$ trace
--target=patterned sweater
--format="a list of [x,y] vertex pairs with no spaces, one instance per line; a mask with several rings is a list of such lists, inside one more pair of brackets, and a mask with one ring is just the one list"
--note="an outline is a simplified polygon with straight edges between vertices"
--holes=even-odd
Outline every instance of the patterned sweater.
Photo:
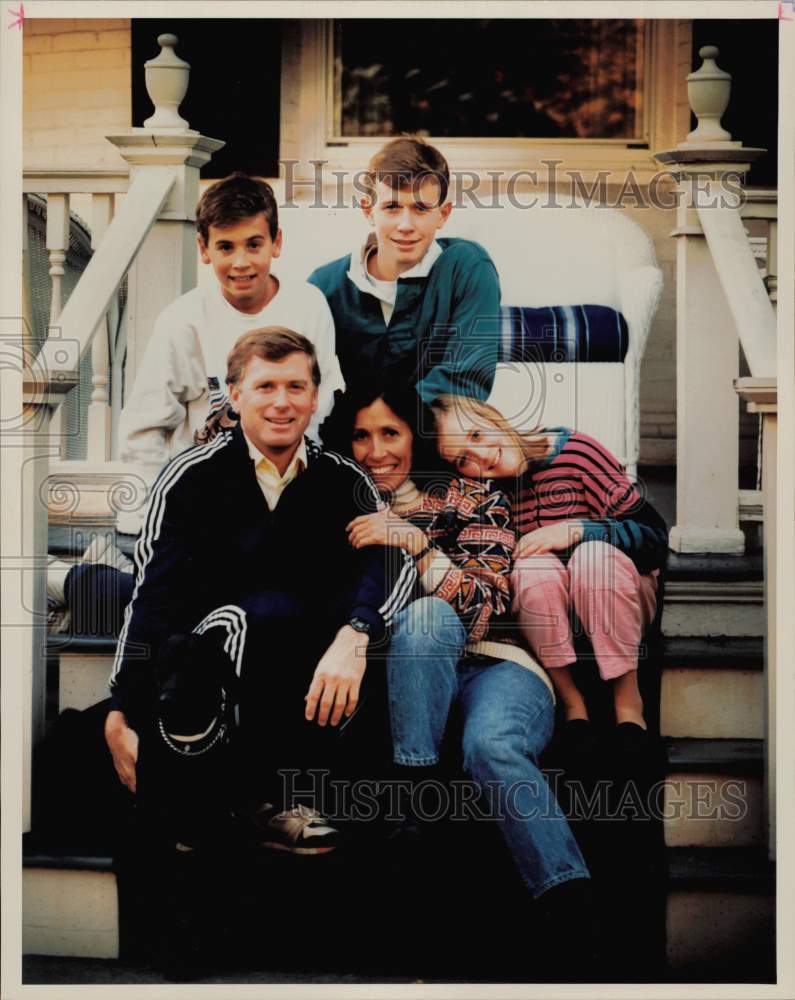
[[664,565],[668,545],[666,524],[655,509],[644,499],[623,468],[609,451],[588,435],[565,428],[553,428],[541,432],[553,437],[553,449],[549,455],[533,463],[517,484],[512,496],[513,517],[520,535],[563,520],[580,520],[584,522],[583,541],[605,541],[619,548],[634,562],[640,573],[647,574]]
[[515,620],[512,615],[509,582],[512,555],[516,542],[508,496],[486,482],[454,477],[445,488],[436,487],[423,493],[408,479],[396,492],[390,505],[394,512],[423,530],[433,545],[433,557],[420,578],[421,591],[446,600],[456,611],[468,632],[467,652],[515,662],[537,673],[553,692],[547,675],[522,646]]

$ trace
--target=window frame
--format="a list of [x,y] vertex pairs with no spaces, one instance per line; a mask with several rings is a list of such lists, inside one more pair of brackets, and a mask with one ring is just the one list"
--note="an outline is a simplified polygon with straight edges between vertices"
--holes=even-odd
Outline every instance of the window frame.
[[[610,184],[623,184],[631,172],[637,184],[648,184],[660,169],[653,152],[669,149],[682,141],[691,127],[686,78],[691,69],[692,20],[646,17],[650,39],[646,60],[647,97],[645,110],[648,144],[633,140],[551,139],[464,139],[443,137],[437,140],[454,170],[484,178],[517,178],[535,172],[533,184],[564,183],[566,171],[574,171],[589,185],[606,173]],[[334,175],[354,177],[384,141],[371,137],[333,138],[329,128],[333,111],[333,50],[328,41],[333,38],[333,20],[293,19],[283,23],[280,176],[304,183],[316,180],[316,164],[323,164],[324,185],[335,185]],[[550,161],[560,165],[550,169]]]
[[[515,144],[521,147],[560,145],[566,147],[581,145],[639,149],[649,148],[650,139],[650,114],[653,80],[650,72],[652,44],[652,20],[640,18],[643,22],[643,77],[640,114],[641,125],[638,137],[602,138],[559,137],[561,138],[496,136],[490,137],[464,136],[457,137],[428,135],[426,139],[434,145],[448,145],[453,144],[474,149],[481,146],[510,146]],[[338,19],[324,21],[323,29],[324,66],[326,79],[325,114],[325,145],[338,148],[349,145],[372,146],[374,151],[395,135],[359,136],[344,136],[337,131],[338,110],[337,91],[337,81],[341,78],[342,68],[335,56],[336,27]]]

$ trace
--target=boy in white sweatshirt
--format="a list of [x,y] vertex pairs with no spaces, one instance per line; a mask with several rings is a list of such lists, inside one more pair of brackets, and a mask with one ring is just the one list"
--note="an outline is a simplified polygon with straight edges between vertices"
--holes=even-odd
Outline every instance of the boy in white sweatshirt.
[[[334,390],[345,388],[335,352],[334,323],[324,295],[312,285],[271,274],[271,262],[280,255],[282,242],[276,201],[269,184],[238,172],[210,186],[197,207],[198,244],[202,263],[211,264],[217,281],[207,288],[194,288],[160,312],[120,419],[120,459],[134,466],[150,488],[161,468],[172,458],[193,444],[193,434],[226,400],[226,357],[241,334],[265,326],[285,326],[307,337],[315,346],[321,373],[318,410],[307,432],[317,440],[317,429],[332,408]],[[144,507],[134,512],[119,512],[117,530],[134,534],[141,529]]]

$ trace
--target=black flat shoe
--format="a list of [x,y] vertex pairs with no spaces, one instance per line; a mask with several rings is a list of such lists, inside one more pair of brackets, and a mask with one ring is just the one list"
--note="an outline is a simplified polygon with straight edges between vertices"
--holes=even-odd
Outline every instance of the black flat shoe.
[[650,749],[651,739],[647,730],[634,722],[624,722],[616,725],[615,736],[615,749],[621,755],[635,758],[646,755]]

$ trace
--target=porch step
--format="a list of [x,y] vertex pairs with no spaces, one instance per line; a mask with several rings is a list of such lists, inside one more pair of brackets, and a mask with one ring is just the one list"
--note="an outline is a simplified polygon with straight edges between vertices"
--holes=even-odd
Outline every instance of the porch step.
[[665,844],[671,848],[695,847],[728,849],[762,847],[765,841],[762,783],[763,745],[760,740],[709,740],[685,739],[666,741],[667,773],[663,800]]
[[70,708],[82,710],[108,697],[108,686],[116,650],[116,638],[85,636],[57,636],[50,636],[48,643],[48,660],[57,662],[58,690],[58,712]]
[[761,580],[697,580],[669,578],[666,587],[662,626],[663,635],[669,636],[710,636],[743,637],[764,635],[765,625],[763,584]]
[[[674,637],[664,639],[662,644],[661,731],[665,737],[694,737],[716,739],[760,739],[763,734],[763,709],[762,640],[754,638],[711,639],[703,637]],[[116,644],[115,639],[80,636],[51,636],[48,645],[49,657],[58,660],[58,710],[69,708],[83,709],[106,698]]]
[[674,981],[775,982],[775,869],[762,848],[727,848],[719,849],[680,847],[668,849],[668,894],[666,910],[667,943],[666,947],[669,978]]
[[660,727],[662,735],[668,737],[692,737],[714,739],[762,739],[764,731],[763,709],[764,703],[763,642],[761,638],[746,638],[667,637],[662,644],[662,660]]
[[[675,981],[716,979],[726,981],[765,982],[774,974],[774,869],[762,850],[747,848],[668,848],[667,855],[666,947],[668,976]],[[119,916],[116,878],[109,858],[76,855],[32,853],[26,855],[23,877],[23,954],[30,955],[74,956],[110,959],[119,957]]]
[[78,850],[46,850],[29,846],[24,851],[22,890],[23,931],[22,935],[23,953],[110,959],[119,956],[119,920],[117,884],[112,858],[82,853]]

